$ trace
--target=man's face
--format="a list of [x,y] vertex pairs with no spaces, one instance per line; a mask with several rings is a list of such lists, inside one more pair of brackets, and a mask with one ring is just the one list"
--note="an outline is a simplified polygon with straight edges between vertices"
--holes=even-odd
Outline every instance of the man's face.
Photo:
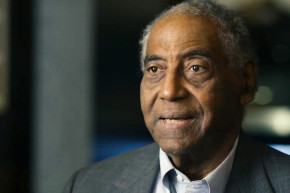
[[148,39],[145,62],[144,73],[140,88],[141,102],[141,106],[146,125],[154,139],[164,151],[170,154],[181,154],[195,151],[196,152],[207,150],[209,146],[217,146],[225,140],[235,137],[240,127],[242,116],[242,106],[240,101],[242,94],[241,72],[233,68],[229,65],[218,36],[215,24],[206,17],[193,17],[178,15],[171,15],[161,19],[153,26]]

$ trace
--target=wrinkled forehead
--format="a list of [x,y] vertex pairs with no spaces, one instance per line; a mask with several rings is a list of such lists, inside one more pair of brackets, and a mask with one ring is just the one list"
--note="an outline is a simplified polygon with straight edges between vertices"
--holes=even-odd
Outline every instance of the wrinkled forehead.
[[146,55],[151,54],[158,48],[169,49],[173,50],[176,49],[184,49],[190,46],[199,46],[213,50],[220,49],[222,47],[219,38],[216,25],[212,20],[205,16],[198,16],[176,15],[170,15],[164,17],[159,20],[153,25],[149,34],[147,44]]

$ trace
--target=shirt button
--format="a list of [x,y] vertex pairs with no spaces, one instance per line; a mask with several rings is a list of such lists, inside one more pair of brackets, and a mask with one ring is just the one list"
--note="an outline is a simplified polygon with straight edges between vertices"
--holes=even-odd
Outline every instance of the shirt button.
[[179,181],[183,181],[183,177],[181,175],[177,175],[178,182]]

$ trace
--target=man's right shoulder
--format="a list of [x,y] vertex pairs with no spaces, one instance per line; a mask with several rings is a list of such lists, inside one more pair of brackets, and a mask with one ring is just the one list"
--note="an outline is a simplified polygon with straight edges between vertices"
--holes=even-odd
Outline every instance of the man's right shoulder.
[[158,158],[159,146],[155,143],[151,143],[151,144],[123,153],[101,161],[92,164],[78,171],[72,176],[70,180],[67,184],[65,188],[64,193],[79,191],[76,192],[88,192],[92,189],[98,188],[99,192],[103,192],[99,189],[106,189],[106,184],[110,184],[116,181],[129,179],[128,181],[141,173],[145,171],[149,168],[158,166]]
[[142,162],[147,162],[148,159],[152,159],[157,155],[158,155],[159,150],[159,146],[155,143],[150,143],[150,144],[128,151],[100,161],[94,163],[80,170],[80,172],[85,172],[94,170],[101,171],[105,170],[106,171],[111,170],[115,171],[117,169],[121,167],[130,167],[129,165],[135,164],[135,162],[138,162],[138,164]]

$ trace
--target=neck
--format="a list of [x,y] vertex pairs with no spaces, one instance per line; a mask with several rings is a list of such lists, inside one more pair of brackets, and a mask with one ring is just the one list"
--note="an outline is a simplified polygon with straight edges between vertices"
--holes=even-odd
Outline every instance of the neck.
[[228,139],[222,141],[223,143],[218,146],[220,148],[216,148],[218,147],[213,145],[212,146],[211,150],[205,151],[200,151],[177,155],[169,155],[172,161],[176,168],[186,175],[190,180],[200,180],[207,176],[207,175],[222,163],[226,158],[229,154],[233,147],[235,141],[238,135],[238,134],[233,137],[226,138]]

